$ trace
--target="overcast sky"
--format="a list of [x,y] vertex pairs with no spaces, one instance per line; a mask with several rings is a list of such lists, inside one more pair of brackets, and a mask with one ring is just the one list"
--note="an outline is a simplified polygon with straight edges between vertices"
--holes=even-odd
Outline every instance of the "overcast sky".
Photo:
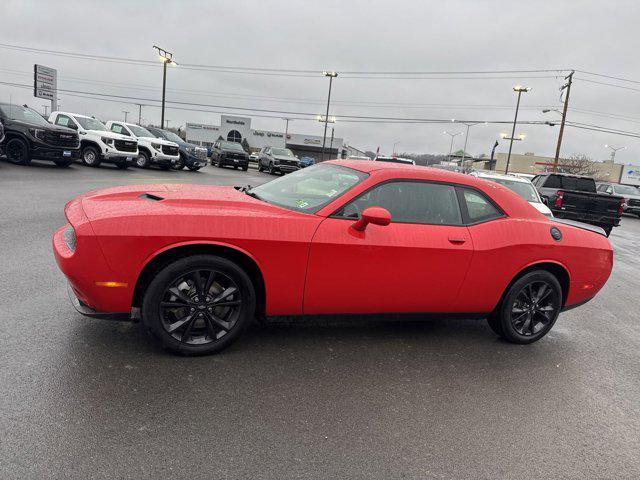
[[[360,71],[475,71],[573,68],[640,81],[640,63],[637,59],[640,1],[538,1],[327,1],[241,1],[164,2],[138,0],[101,2],[1,0],[0,5],[0,43],[126,58],[156,60],[153,43],[172,51],[177,63],[313,70]],[[334,80],[331,114],[384,117],[512,121],[516,98],[511,86],[518,84],[533,87],[522,99],[521,120],[559,120],[557,113],[542,114],[542,107],[560,108],[559,91],[564,74],[554,72],[505,75],[517,78],[476,78],[396,79],[349,78],[346,73]],[[329,80],[322,76],[288,77],[187,70],[178,66],[168,72],[168,100],[201,104],[323,114]],[[61,89],[155,99],[161,96],[161,67],[91,61],[0,48],[0,81],[30,84],[34,62],[58,69]],[[569,106],[598,113],[570,111],[567,120],[640,133],[640,85],[576,73]],[[462,125],[350,123],[338,120],[335,134],[359,148],[389,153],[395,141],[399,152],[448,153],[450,137],[442,133],[465,131]],[[601,160],[610,155],[604,144],[629,147],[618,152],[616,161],[640,164],[640,139],[567,127],[562,154],[584,153]],[[125,109],[137,120],[135,101],[111,102],[75,97],[60,92],[63,110],[92,114],[104,120],[122,118]],[[559,127],[521,125],[515,130],[528,136],[514,145],[514,152],[553,155]],[[490,124],[471,127],[467,150],[474,155],[488,154],[494,141],[511,127]],[[169,107],[166,114],[172,127],[192,122],[219,124],[219,114],[177,110]],[[25,89],[0,85],[0,101],[24,102],[42,111],[44,102]],[[284,122],[278,118],[260,118],[248,112],[254,128],[284,131]],[[322,134],[322,125],[312,120],[294,120],[289,129],[296,133]],[[160,108],[144,107],[143,121],[159,124]],[[584,80],[614,83],[628,88],[620,88],[592,83]],[[454,149],[463,147],[464,135],[456,136]],[[507,151],[508,143],[502,141],[497,151]],[[609,115],[632,117],[626,120]]]

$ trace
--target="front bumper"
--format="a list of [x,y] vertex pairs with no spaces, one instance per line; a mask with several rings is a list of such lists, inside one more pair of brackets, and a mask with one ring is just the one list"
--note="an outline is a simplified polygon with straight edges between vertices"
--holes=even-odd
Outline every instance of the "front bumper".
[[185,166],[190,167],[203,167],[208,165],[208,160],[206,157],[202,158],[200,158],[194,155],[188,153],[184,153],[185,162]]
[[78,298],[71,284],[67,284],[67,291],[71,304],[77,312],[88,317],[107,320],[124,321],[128,321],[132,320],[132,316],[130,312],[114,313],[104,312],[100,312],[91,308]]
[[151,163],[163,166],[169,166],[173,165],[179,161],[179,155],[174,156],[170,156],[157,151],[153,150],[153,154],[150,159]]
[[219,161],[221,165],[226,166],[232,166],[237,167],[248,168],[249,163],[248,159],[238,159],[222,157]]
[[77,159],[79,156],[79,148],[50,147],[39,144],[32,143],[30,150],[31,158],[39,160],[68,160]]
[[274,164],[274,169],[275,169],[281,172],[288,173],[299,170],[299,166],[290,165],[278,164]]
[[122,152],[115,150],[110,150],[102,154],[102,161],[110,163],[120,164],[125,163],[129,164],[133,164],[138,155],[138,152]]
[[632,214],[640,214],[640,205],[627,205],[623,208],[623,212],[625,213]]

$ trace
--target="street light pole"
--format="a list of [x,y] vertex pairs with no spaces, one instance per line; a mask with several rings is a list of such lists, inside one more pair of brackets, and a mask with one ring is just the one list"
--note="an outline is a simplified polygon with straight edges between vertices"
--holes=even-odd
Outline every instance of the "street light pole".
[[622,149],[626,149],[627,148],[626,146],[618,147],[614,147],[610,145],[606,144],[605,143],[605,147],[611,149],[611,162],[614,163],[615,163],[615,156],[617,151]]
[[517,102],[514,119],[508,154],[506,165],[505,174],[509,173],[508,172],[513,143],[517,121],[518,114],[521,95],[524,92],[528,92],[531,90],[529,87],[513,86],[513,91],[518,93]]
[[124,112],[124,122],[127,122],[127,117],[129,112],[130,113],[129,111],[122,111],[123,114]]
[[325,157],[325,150],[326,140],[327,126],[329,119],[329,113],[332,83],[333,78],[337,77],[338,73],[334,71],[330,72],[327,71],[323,72],[323,76],[329,77],[330,81],[329,82],[329,86],[327,104],[324,126],[323,143],[321,157],[321,161],[324,161]]
[[172,53],[165,50],[155,45],[152,47],[157,50],[160,58],[163,63],[163,77],[162,96],[161,119],[161,126],[165,125],[165,109],[166,87],[166,79],[167,65],[170,64],[173,66],[178,65],[172,59]]
[[288,147],[287,146],[288,131],[289,123],[289,122],[293,120],[289,118],[281,118],[286,121],[286,125],[284,143],[284,148]]
[[141,125],[142,123],[142,104],[136,104],[139,108],[138,124]]
[[451,137],[451,138],[449,154],[448,153],[447,161],[451,162],[451,157],[453,145],[454,137],[461,134],[463,132],[458,132],[454,134],[451,133],[447,131],[445,131],[443,132]]
[[395,155],[395,149],[396,145],[400,143],[400,141],[398,141],[394,143],[393,142],[392,155]]

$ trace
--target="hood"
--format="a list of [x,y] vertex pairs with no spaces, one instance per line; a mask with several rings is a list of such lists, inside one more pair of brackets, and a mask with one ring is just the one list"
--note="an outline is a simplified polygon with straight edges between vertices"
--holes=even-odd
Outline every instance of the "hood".
[[293,157],[285,155],[272,155],[273,158],[278,160],[291,161],[298,161],[300,160],[295,157]]
[[538,210],[539,212],[548,217],[553,217],[553,215],[551,211],[548,207],[548,206],[543,203],[537,202],[529,202],[532,206]]
[[131,140],[135,141],[135,139],[131,137],[123,135],[113,132],[109,130],[104,131],[100,130],[86,130],[86,131],[96,135],[99,135],[103,137],[112,139],[117,140]]
[[5,126],[12,125],[18,125],[23,126],[26,128],[51,131],[67,134],[71,133],[78,136],[78,133],[73,129],[65,127],[52,124],[48,125],[33,124],[11,119],[5,120]]
[[177,147],[180,147],[174,142],[168,141],[160,138],[154,137],[136,137],[140,140],[147,141],[152,143],[156,143],[162,145]]
[[237,217],[251,217],[262,218],[272,216],[306,215],[269,204],[254,198],[230,186],[187,185],[175,184],[159,184],[155,185],[136,185],[110,188],[92,191],[79,197],[84,211],[88,219],[93,222],[105,219],[140,217],[148,217],[157,222],[157,216],[167,215],[173,223],[178,216]]

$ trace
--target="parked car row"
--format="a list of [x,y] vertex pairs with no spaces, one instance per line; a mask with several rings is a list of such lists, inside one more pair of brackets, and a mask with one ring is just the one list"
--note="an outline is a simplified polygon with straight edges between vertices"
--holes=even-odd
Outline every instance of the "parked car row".
[[105,124],[92,117],[71,112],[53,111],[47,120],[30,107],[4,103],[0,103],[0,122],[3,134],[0,138],[2,151],[10,162],[25,165],[34,160],[49,160],[61,167],[69,166],[78,158],[86,166],[97,167],[103,163],[112,163],[122,170],[134,165],[141,168],[147,168],[155,165],[164,170],[187,168],[195,172],[208,164],[207,152],[204,148],[185,142],[173,133],[162,129],[151,127],[153,131],[132,123],[117,121],[109,121]]

